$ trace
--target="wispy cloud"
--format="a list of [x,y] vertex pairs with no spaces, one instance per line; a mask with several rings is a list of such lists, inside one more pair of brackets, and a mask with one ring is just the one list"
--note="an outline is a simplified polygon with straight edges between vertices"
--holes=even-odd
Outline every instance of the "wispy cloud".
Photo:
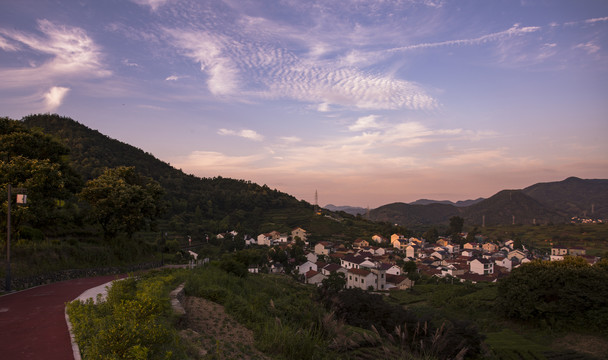
[[394,48],[387,50],[391,52],[408,51],[427,48],[432,48],[450,46],[466,46],[477,45],[496,41],[515,36],[532,33],[540,30],[541,28],[537,26],[531,26],[523,27],[519,24],[514,24],[512,27],[506,30],[480,36],[475,38],[459,39],[436,42],[417,44]]
[[379,128],[381,126],[380,125],[376,123],[377,115],[367,115],[369,116],[362,117],[358,119],[357,120],[353,125],[350,125],[348,129],[351,131],[359,131],[369,129]]
[[49,91],[44,94],[45,105],[46,111],[53,111],[59,107],[62,103],[65,97],[70,89],[65,87],[55,86],[51,88],[50,87]]
[[581,49],[591,55],[596,53],[602,48],[593,42],[591,40],[590,42],[578,44],[579,45],[574,46],[575,49]]
[[[208,30],[186,29],[164,29],[173,44],[181,53],[200,64],[200,68],[207,76],[207,88],[215,95],[229,95],[259,99],[294,99],[299,101],[318,104],[318,111],[325,112],[330,110],[331,105],[354,107],[364,109],[432,109],[437,107],[437,101],[417,84],[380,73],[368,72],[353,66],[346,66],[341,60],[309,61],[310,52],[302,56],[287,48],[278,46],[284,42],[289,44],[292,38],[274,39],[268,41],[258,38],[251,38],[244,34],[235,35],[222,33],[217,29]],[[314,57],[319,56],[316,49]],[[224,24],[226,28],[231,26]]]
[[[39,66],[13,69],[5,68],[0,68],[0,76],[3,80],[4,86],[19,87],[38,85],[42,82],[59,80],[64,81],[74,78],[95,78],[108,76],[112,73],[105,68],[101,61],[102,55],[100,49],[82,28],[64,26],[45,20],[38,20],[38,28],[45,36],[41,37],[30,33],[13,30],[0,29],[0,34],[16,43],[29,48],[39,53],[50,55],[50,59]],[[19,49],[13,45],[13,52]]]
[[162,6],[171,1],[169,0],[130,0],[137,4],[142,6],[146,6],[150,8],[153,11],[155,11]]
[[0,37],[0,49],[4,50],[5,51],[16,51],[20,48],[18,46],[12,43],[11,43],[5,38],[1,36]]
[[256,132],[257,131],[246,129],[240,130],[238,131],[222,128],[218,130],[218,134],[220,135],[227,136],[225,135],[237,136],[241,137],[255,141],[263,141],[264,137]]

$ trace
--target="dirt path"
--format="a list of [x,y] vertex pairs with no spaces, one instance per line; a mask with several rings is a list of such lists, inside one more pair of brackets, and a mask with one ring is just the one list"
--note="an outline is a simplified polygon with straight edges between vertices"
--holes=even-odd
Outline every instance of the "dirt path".
[[184,303],[184,307],[186,311],[187,323],[188,329],[181,331],[182,337],[188,340],[193,347],[197,349],[199,358],[203,358],[207,356],[220,359],[268,359],[254,347],[254,339],[252,331],[241,325],[230,316],[225,313],[223,306],[213,302],[200,298],[194,297],[186,297]]
[[74,299],[86,290],[116,279],[116,275],[106,276],[65,281],[37,287],[6,295],[0,297],[0,358],[15,360],[35,359],[58,360],[73,359],[72,347],[65,318],[65,303]]

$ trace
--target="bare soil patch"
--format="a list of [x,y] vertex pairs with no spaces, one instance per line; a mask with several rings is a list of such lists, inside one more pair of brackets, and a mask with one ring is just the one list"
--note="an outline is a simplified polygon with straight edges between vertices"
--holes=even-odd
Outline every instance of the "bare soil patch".
[[575,351],[582,354],[591,356],[598,359],[608,359],[608,339],[598,336],[578,334],[570,334],[562,338],[555,340],[554,344],[556,348],[562,348]]
[[183,304],[186,311],[186,329],[179,333],[190,345],[198,359],[244,359],[248,360],[259,359],[270,359],[254,347],[254,339],[252,331],[240,324],[229,315],[225,313],[223,306],[205,299],[196,297],[185,297]]

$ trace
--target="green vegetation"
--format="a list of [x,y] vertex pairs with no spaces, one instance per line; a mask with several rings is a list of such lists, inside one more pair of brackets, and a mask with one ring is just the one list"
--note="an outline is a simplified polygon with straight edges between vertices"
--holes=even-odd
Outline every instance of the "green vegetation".
[[584,328],[588,330],[594,330],[608,336],[608,260],[604,260],[592,266],[580,257],[567,257],[562,261],[549,262],[536,260],[513,270],[509,277],[500,281],[497,302],[498,308],[508,317],[522,320],[539,322],[543,326],[548,326],[554,329]]
[[84,359],[184,359],[186,354],[179,342],[179,338],[171,320],[168,294],[179,282],[181,276],[176,273],[150,274],[139,280],[132,278],[116,281],[108,291],[107,300],[96,305],[91,298],[87,302],[77,301],[68,304],[67,309],[76,339]]
[[553,224],[551,225],[520,225],[498,226],[490,226],[479,229],[480,233],[494,241],[504,241],[510,239],[519,241],[528,248],[540,250],[543,254],[549,254],[552,246],[579,247],[584,247],[589,255],[605,257],[608,252],[608,224]]
[[163,211],[163,205],[162,201],[163,191],[159,184],[138,174],[133,167],[120,167],[113,169],[108,169],[96,179],[89,180],[79,196],[90,205],[89,216],[101,225],[106,239],[113,238],[120,232],[127,233],[130,239],[136,231],[148,228],[147,225],[154,224]]

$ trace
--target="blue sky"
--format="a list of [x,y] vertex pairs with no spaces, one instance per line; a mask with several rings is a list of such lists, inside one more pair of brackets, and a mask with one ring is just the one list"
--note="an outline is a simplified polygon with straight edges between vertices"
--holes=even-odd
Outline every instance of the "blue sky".
[[320,205],[330,204],[374,207],[397,201],[409,202],[421,198],[457,200],[490,196],[498,191],[576,176],[583,178],[608,178],[608,1],[395,0],[359,1],[311,0],[228,0],[220,1],[170,0],[38,1],[22,0],[0,2],[0,115],[18,119],[31,113],[50,112],[70,117],[105,134],[138,147],[184,171],[202,177],[222,176],[249,180],[275,188],[312,203],[317,189]]

